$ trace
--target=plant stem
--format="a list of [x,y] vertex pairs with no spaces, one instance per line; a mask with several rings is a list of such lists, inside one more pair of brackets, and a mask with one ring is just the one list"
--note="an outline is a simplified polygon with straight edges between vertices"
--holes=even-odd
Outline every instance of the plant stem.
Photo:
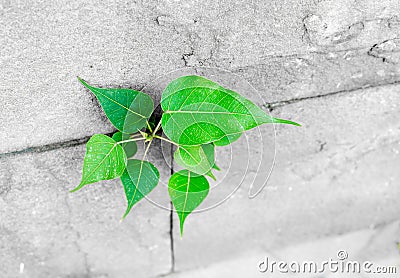
[[160,120],[157,125],[153,133],[152,134],[154,138],[156,133],[157,133],[161,126],[161,122],[163,121]]
[[146,119],[146,123],[148,128],[151,133],[153,132],[150,125],[148,121]]
[[125,140],[117,142],[117,144],[120,144],[129,142],[136,141],[145,140],[145,138],[141,137],[139,138],[137,138]]
[[171,144],[175,145],[179,147],[179,144],[176,143],[160,136],[155,135],[154,138],[158,138],[159,139],[167,142]]
[[153,141],[149,141],[149,142],[146,148],[143,156],[142,160],[143,162],[146,157],[148,151],[152,142]]
[[138,133],[131,135],[130,138],[134,138],[140,136],[138,137],[142,136],[143,138],[143,135],[139,133]]

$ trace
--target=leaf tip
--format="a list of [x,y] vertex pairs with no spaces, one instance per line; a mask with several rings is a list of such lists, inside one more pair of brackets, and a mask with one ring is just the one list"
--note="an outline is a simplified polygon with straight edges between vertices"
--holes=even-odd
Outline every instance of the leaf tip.
[[121,219],[121,223],[124,219],[125,221],[125,219],[128,215],[130,211],[130,208],[128,207],[125,212]]
[[81,77],[77,76],[76,76],[79,82],[83,83],[84,82],[85,82]]
[[211,177],[214,181],[216,181],[216,177],[214,175],[210,170],[207,174],[207,176]]
[[78,186],[68,192],[73,193],[81,189],[83,186],[84,185],[80,184]]
[[181,222],[180,220],[180,237],[182,240],[183,234],[183,230],[184,218]]
[[302,126],[302,125],[296,122],[288,120],[276,118],[273,118],[273,123],[284,124],[288,124],[296,126]]
[[218,171],[220,171],[221,170],[215,163],[212,168]]
[[91,87],[91,86],[87,84],[87,82],[78,76],[77,77],[78,81],[86,87],[88,88]]

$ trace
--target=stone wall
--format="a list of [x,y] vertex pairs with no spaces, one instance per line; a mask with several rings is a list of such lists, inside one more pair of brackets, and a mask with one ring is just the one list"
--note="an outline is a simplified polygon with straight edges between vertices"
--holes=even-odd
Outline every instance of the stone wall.
[[[400,3],[396,0],[358,0],[188,1],[171,0],[155,1],[67,1],[63,0],[21,1],[0,0],[0,91],[2,96],[0,118],[1,137],[0,154],[0,277],[154,277],[166,274],[191,273],[197,269],[239,260],[244,265],[256,268],[257,261],[247,259],[257,254],[277,252],[294,245],[362,230],[371,231],[371,237],[379,227],[399,224],[400,172]],[[256,199],[247,199],[248,181],[226,202],[215,209],[190,216],[187,220],[183,240],[179,238],[178,219],[168,211],[160,209],[147,202],[140,203],[123,223],[118,222],[126,205],[122,187],[117,180],[92,185],[74,194],[67,192],[79,183],[86,141],[95,133],[109,134],[114,131],[96,100],[76,79],[77,75],[98,86],[141,89],[163,74],[184,67],[215,67],[230,71],[253,85],[265,101],[256,103],[275,116],[302,122],[303,127],[278,126],[276,132],[276,163],[267,186]],[[220,184],[221,192],[242,175],[240,168],[230,167],[228,176]],[[166,184],[170,170],[156,149],[150,156],[161,164],[162,184]],[[235,144],[237,161],[248,156],[244,151],[246,142],[243,138]],[[228,159],[228,152],[223,149],[217,154],[223,167]],[[271,138],[271,129],[259,129],[265,138]],[[385,241],[389,246],[397,236],[391,236]],[[167,193],[164,186],[156,194]],[[226,274],[233,278],[234,268]],[[388,254],[382,251],[381,259]]]

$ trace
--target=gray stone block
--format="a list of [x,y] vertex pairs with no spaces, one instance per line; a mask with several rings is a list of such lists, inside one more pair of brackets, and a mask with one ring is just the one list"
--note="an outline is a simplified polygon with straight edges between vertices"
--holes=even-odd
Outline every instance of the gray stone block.
[[[171,266],[169,213],[144,202],[138,205],[124,223],[116,225],[126,206],[120,182],[106,182],[91,186],[73,195],[66,192],[79,182],[84,149],[82,145],[93,133],[108,133],[114,131],[94,97],[77,82],[76,75],[99,87],[126,87],[145,90],[158,100],[161,90],[148,87],[159,77],[177,68],[193,66],[220,67],[242,76],[259,91],[262,99],[252,90],[239,91],[276,116],[302,122],[304,127],[277,126],[277,156],[275,169],[263,193],[254,200],[247,200],[248,187],[254,177],[260,182],[266,179],[273,161],[274,131],[270,126],[249,132],[249,141],[244,137],[231,148],[220,148],[218,164],[223,170],[217,174],[221,184],[216,183],[202,207],[218,207],[188,217],[183,240],[179,240],[177,218],[174,222],[176,269],[183,270],[228,260],[234,262],[237,256],[255,248],[264,251],[331,234],[338,234],[398,219],[398,190],[394,185],[399,178],[396,166],[399,162],[398,86],[381,86],[400,83],[398,35],[400,31],[399,4],[396,0],[354,2],[350,0],[326,1],[251,1],[240,4],[234,1],[64,1],[4,1],[0,2],[0,94],[0,128],[2,132],[0,154],[22,151],[17,155],[1,155],[0,209],[3,220],[0,227],[1,270],[8,277],[18,276],[21,269],[29,277],[77,276],[100,277],[155,276],[168,272]],[[169,169],[160,153],[153,151],[152,156],[159,163],[163,178],[158,188],[151,195],[153,202],[162,207],[169,207],[166,186]],[[170,161],[168,149],[164,149],[166,160]],[[226,83],[235,83],[231,75]],[[236,155],[232,161],[229,154],[233,151]]]
[[[365,229],[358,231],[335,236],[330,236],[315,240],[293,244],[282,249],[274,249],[273,254],[255,249],[222,262],[211,263],[195,269],[173,274],[168,277],[256,277],[297,277],[299,276],[307,278],[320,277],[327,277],[331,278],[340,277],[375,277],[379,274],[374,272],[380,267],[394,267],[398,270],[398,261],[399,253],[395,243],[399,236],[399,222],[395,221],[378,227]],[[333,265],[331,271],[328,266],[323,267],[323,262],[331,260],[344,263],[343,272],[342,271],[341,263],[337,264],[337,271]],[[261,262],[265,262],[268,258],[268,268],[263,264],[265,272],[260,272],[258,267]],[[369,269],[372,273],[367,274],[368,269],[363,268],[364,262],[370,262]],[[393,268],[391,274],[386,273],[384,277],[398,277],[398,272],[393,274]],[[287,263],[286,267],[278,267],[279,262]],[[315,263],[316,267],[310,267],[310,263]],[[292,263],[291,269],[294,269],[297,273],[288,269]],[[340,260],[338,254],[343,258],[348,258]],[[358,264],[360,267],[360,272],[358,272]],[[349,271],[345,270],[348,266]],[[305,262],[309,263],[307,266]]]
[[173,40],[164,40],[168,36],[155,22],[155,14],[145,6],[124,1],[41,1],[33,3],[29,1],[3,1],[1,9],[0,23],[2,27],[0,33],[0,62],[3,69],[0,74],[0,88],[2,96],[0,119],[2,132],[0,153],[10,152],[30,147],[81,138],[96,133],[106,133],[114,130],[102,112],[93,96],[78,83],[76,76],[80,76],[92,84],[104,87],[132,87],[138,89],[160,74],[180,66],[181,62],[182,43],[177,37]]
[[204,66],[219,67],[241,73],[262,92],[267,102],[272,102],[324,94],[366,86],[398,82],[397,58],[398,44],[395,38],[400,30],[397,17],[398,3],[394,1],[386,1],[373,5],[363,4],[356,10],[348,0],[323,2],[307,1],[272,2],[254,1],[240,5],[231,1],[214,2],[210,1],[181,3],[174,1],[153,2],[97,1],[41,1],[33,3],[29,1],[3,1],[0,12],[1,16],[0,57],[3,70],[0,74],[0,89],[3,96],[0,115],[1,129],[5,131],[2,140],[1,153],[81,138],[97,133],[105,133],[113,131],[93,96],[78,83],[74,76],[80,75],[92,84],[105,87],[129,87],[139,89],[165,73],[184,66]]
[[[0,160],[1,167],[0,178],[0,212],[1,216],[0,237],[0,265],[2,276],[7,277],[43,277],[131,277],[152,277],[169,272],[171,265],[169,225],[169,211],[159,209],[145,200],[134,207],[126,219],[120,224],[120,220],[126,208],[126,201],[122,185],[119,180],[105,181],[90,185],[75,193],[68,192],[79,183],[84,152],[84,145],[39,153],[34,153],[5,157]],[[169,171],[167,166],[159,167],[163,162],[162,158],[154,153],[150,157],[160,169],[160,173],[164,183]]]

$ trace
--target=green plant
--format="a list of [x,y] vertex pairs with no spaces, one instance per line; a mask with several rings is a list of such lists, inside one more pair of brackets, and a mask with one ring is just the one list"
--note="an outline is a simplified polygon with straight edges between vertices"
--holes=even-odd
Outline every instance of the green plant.
[[[249,100],[235,92],[225,88],[203,77],[197,76],[183,76],[172,81],[162,93],[161,106],[163,113],[160,121],[156,123],[153,113],[154,107],[153,100],[147,94],[129,89],[110,89],[96,88],[89,85],[83,80],[78,78],[80,82],[96,96],[109,120],[119,130],[111,137],[100,134],[93,135],[87,143],[81,183],[72,192],[79,190],[84,186],[102,180],[108,180],[120,177],[124,188],[127,200],[127,208],[123,218],[127,216],[134,205],[142,199],[157,186],[159,179],[159,173],[156,167],[146,160],[146,155],[154,139],[164,140],[177,146],[174,157],[177,164],[186,169],[175,173],[169,178],[168,191],[172,202],[179,217],[181,236],[183,231],[183,225],[186,218],[194,209],[200,205],[209,192],[209,183],[205,175],[215,180],[212,170],[219,170],[215,163],[214,155],[215,147],[228,145],[238,139],[243,132],[265,123],[279,123],[300,125],[291,121],[273,118]],[[142,140],[147,144],[143,156],[140,160],[131,158],[136,154],[137,148],[136,141]],[[162,137],[161,131],[168,137]]]

